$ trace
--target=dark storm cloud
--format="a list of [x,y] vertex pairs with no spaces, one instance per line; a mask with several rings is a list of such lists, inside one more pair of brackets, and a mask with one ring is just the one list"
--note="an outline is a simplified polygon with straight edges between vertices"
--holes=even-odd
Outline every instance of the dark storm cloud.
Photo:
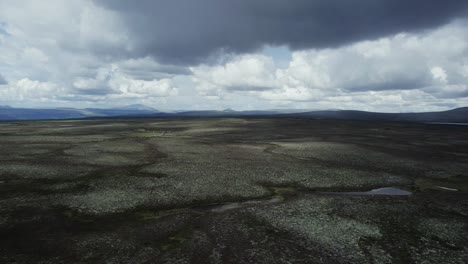
[[4,77],[0,74],[0,85],[4,85],[8,84],[8,83]]
[[186,67],[177,66],[173,65],[149,65],[145,64],[139,65],[138,64],[134,65],[128,65],[128,63],[123,65],[121,70],[127,74],[137,79],[144,80],[151,80],[155,79],[166,78],[175,75],[188,75],[192,72]]
[[74,90],[76,94],[83,95],[89,95],[102,96],[110,94],[114,94],[117,93],[108,87],[102,86],[104,87],[97,87],[90,89],[81,90],[77,89]]
[[299,0],[292,1],[280,0],[235,0],[231,1],[213,0],[171,0],[163,1],[147,0],[137,1],[115,0],[95,0],[99,4],[121,14],[134,45],[133,55],[150,55],[164,62],[183,64],[191,64],[206,60],[209,56],[221,52],[230,52],[239,53],[252,51],[266,44],[279,45],[286,45],[295,50],[300,49],[334,47],[351,43],[360,40],[371,39],[401,32],[413,32],[432,28],[446,23],[457,17],[466,15],[468,1],[464,0]]

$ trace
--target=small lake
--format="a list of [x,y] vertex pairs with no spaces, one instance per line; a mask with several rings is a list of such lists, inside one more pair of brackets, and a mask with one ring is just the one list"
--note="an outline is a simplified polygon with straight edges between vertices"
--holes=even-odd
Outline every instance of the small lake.
[[377,195],[398,196],[408,196],[412,194],[411,192],[397,188],[393,187],[383,187],[385,188],[380,188],[369,190],[371,191],[359,192],[321,192],[325,194],[346,195]]
[[468,123],[458,123],[442,122],[429,122],[425,124],[445,125],[455,125],[468,126]]

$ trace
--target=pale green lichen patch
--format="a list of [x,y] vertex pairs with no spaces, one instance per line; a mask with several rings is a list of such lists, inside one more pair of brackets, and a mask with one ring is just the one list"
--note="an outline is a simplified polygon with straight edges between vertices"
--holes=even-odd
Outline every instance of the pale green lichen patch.
[[456,219],[434,218],[425,218],[420,220],[418,228],[424,235],[430,238],[436,238],[453,246],[456,247],[456,245],[468,245],[468,223],[465,221]]
[[85,175],[93,171],[93,168],[85,166],[80,165],[70,166],[66,166],[66,164],[29,164],[25,162],[20,163],[16,162],[4,162],[0,167],[0,177],[2,176],[9,179],[27,179],[29,178],[33,179],[52,178],[75,179]]
[[81,144],[78,146],[65,150],[64,153],[69,156],[69,159],[88,164],[108,166],[124,166],[141,164],[147,162],[145,159],[145,145],[141,143],[123,140],[121,141],[111,141],[95,143]]
[[68,149],[63,152],[67,153],[65,154],[82,156],[91,154],[100,153],[140,153],[144,151],[145,145],[141,143],[136,142],[129,140],[114,140],[112,141],[101,142],[95,143],[81,144],[78,146]]
[[143,138],[147,138],[160,137],[171,136],[171,133],[163,131],[157,131],[155,132],[142,132],[132,133],[128,135],[131,137]]
[[275,205],[268,208],[249,209],[249,211],[259,218],[278,228],[291,232],[300,237],[303,237],[328,249],[338,253],[345,259],[349,259],[355,261],[364,261],[364,255],[359,246],[360,239],[365,238],[371,238],[378,239],[382,236],[378,227],[351,219],[338,216],[333,213],[333,198],[317,197],[314,199],[302,199],[278,205]]
[[78,195],[68,196],[60,203],[81,212],[92,214],[103,214],[113,212],[119,212],[133,208],[145,202],[148,198],[148,196],[142,193],[131,191],[114,189],[93,191],[88,193]]
[[382,171],[407,174],[423,173],[426,165],[420,162],[414,160],[397,157],[384,153],[352,144],[348,144],[331,142],[315,141],[317,142],[273,142],[277,146],[270,150],[270,152],[287,156],[293,158],[315,161],[333,166],[345,168],[367,168],[371,167],[376,171]]
[[115,136],[109,135],[95,135],[73,136],[51,135],[29,135],[25,136],[4,136],[0,137],[0,142],[10,142],[33,143],[65,143],[69,144],[74,143],[97,142],[102,141],[113,139],[115,138]]
[[450,192],[463,192],[468,193],[468,184],[466,180],[468,177],[463,175],[464,174],[460,174],[452,177],[440,178],[436,179],[430,178],[419,178],[415,180],[415,184],[418,189],[422,191],[429,189]]

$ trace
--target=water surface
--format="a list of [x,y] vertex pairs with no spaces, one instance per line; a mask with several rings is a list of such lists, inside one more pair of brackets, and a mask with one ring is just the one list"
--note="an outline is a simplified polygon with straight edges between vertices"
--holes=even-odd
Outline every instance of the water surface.
[[373,190],[362,192],[324,192],[322,193],[329,194],[350,195],[378,195],[399,196],[408,196],[412,194],[411,192],[397,188],[393,187],[382,187],[384,188],[371,189]]

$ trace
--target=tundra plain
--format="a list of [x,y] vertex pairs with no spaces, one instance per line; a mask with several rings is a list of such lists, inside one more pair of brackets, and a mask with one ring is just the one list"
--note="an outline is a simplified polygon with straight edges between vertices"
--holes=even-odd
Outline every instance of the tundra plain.
[[[124,119],[0,122],[0,263],[352,263],[468,263],[468,127],[434,124],[288,118],[253,118],[236,118]],[[399,188],[405,195],[380,194],[364,195],[366,191],[388,187]]]

